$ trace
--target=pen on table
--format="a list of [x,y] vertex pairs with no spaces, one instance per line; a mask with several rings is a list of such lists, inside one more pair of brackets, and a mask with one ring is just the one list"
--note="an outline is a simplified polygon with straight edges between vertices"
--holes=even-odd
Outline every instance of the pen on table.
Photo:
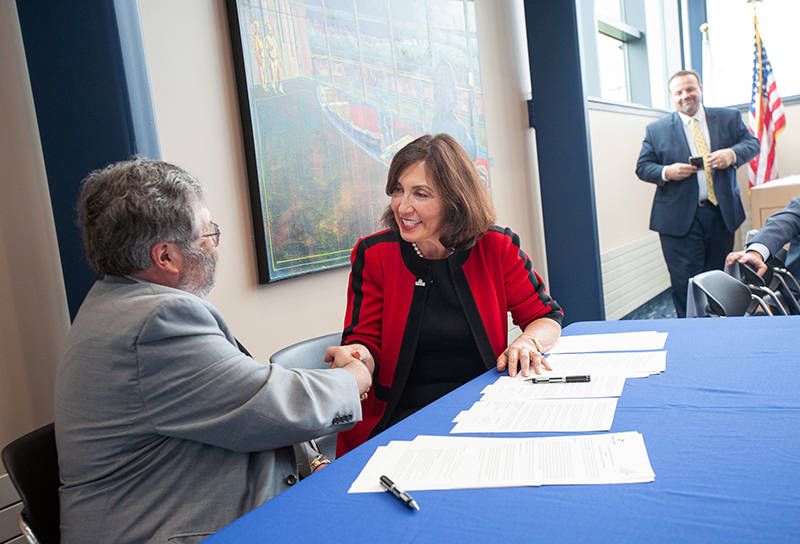
[[380,476],[380,483],[383,488],[391,493],[401,501],[405,503],[408,507],[416,510],[420,510],[419,506],[413,498],[404,491],[397,487],[395,483],[385,475]]
[[540,378],[534,377],[524,380],[526,381],[530,381],[534,384],[545,383],[585,383],[591,381],[591,377],[588,375],[578,375],[574,376],[570,376],[553,378],[548,378],[542,377]]

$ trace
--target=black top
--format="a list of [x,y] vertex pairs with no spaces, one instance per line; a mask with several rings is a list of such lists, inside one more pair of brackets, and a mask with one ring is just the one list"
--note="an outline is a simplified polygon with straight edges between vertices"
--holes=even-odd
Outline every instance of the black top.
[[453,284],[447,259],[425,261],[431,268],[432,276],[423,316],[421,330],[410,372],[401,396],[389,422],[390,426],[481,374],[486,370]]

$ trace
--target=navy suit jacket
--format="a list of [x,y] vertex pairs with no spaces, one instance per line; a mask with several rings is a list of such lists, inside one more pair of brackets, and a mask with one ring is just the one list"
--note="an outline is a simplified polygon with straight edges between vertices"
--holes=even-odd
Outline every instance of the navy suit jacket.
[[800,197],[795,197],[783,210],[771,215],[749,244],[758,243],[764,244],[769,250],[772,256],[788,242],[791,242],[785,262],[787,268],[794,276],[800,280]]
[[[691,152],[678,112],[674,113],[648,125],[641,152],[637,163],[636,174],[643,181],[658,184],[651,212],[650,229],[663,234],[678,236],[685,236],[691,227],[698,204],[698,186],[697,175],[693,174],[682,180],[663,181],[662,176],[663,167],[677,162],[688,163]],[[734,232],[743,221],[745,216],[736,179],[736,169],[756,156],[759,150],[759,142],[743,124],[739,110],[725,108],[705,108],[711,152],[729,147],[736,153],[736,163],[724,170],[714,169],[713,174],[714,188],[725,225],[730,232]]]

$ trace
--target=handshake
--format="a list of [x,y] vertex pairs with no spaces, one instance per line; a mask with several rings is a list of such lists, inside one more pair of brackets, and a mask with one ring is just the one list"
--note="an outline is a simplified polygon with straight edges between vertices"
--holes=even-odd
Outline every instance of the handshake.
[[343,346],[332,346],[327,348],[324,361],[330,363],[331,368],[342,368],[352,373],[356,378],[361,400],[366,400],[368,391],[372,383],[372,377],[375,367],[374,359],[368,349],[363,344],[354,344]]

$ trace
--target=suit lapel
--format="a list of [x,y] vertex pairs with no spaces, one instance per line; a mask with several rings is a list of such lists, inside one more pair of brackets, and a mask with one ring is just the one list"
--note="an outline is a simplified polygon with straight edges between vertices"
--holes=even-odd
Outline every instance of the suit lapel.
[[678,150],[681,157],[677,161],[687,163],[691,154],[691,149],[688,144],[681,118],[677,112],[673,112],[672,115],[671,127],[672,133],[672,141],[678,142]]
[[706,119],[706,123],[708,128],[710,140],[709,144],[709,148],[712,152],[719,149],[719,124],[717,121],[717,115],[711,110],[705,107]]

